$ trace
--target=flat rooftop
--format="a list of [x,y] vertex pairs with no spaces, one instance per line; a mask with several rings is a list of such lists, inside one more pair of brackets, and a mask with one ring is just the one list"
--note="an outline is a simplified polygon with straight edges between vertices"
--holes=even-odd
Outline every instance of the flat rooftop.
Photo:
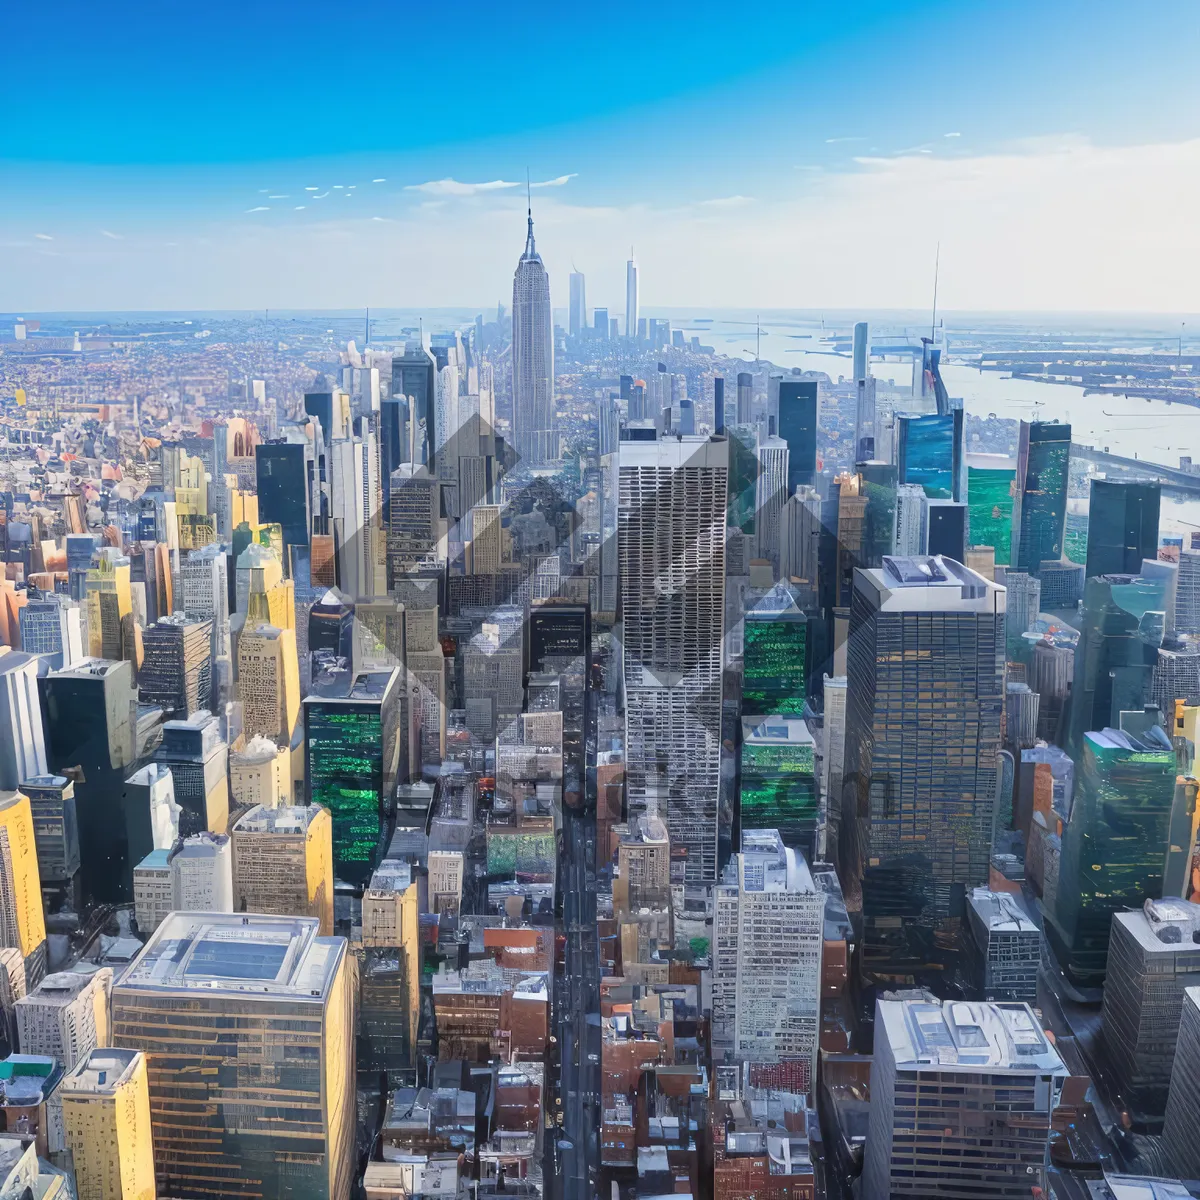
[[1070,1072],[1046,1037],[1027,1003],[947,1002],[943,1004],[928,1000],[879,1000],[878,1005],[877,1037],[880,1023],[889,1040],[898,1069],[958,1068],[971,1073],[983,1065],[993,1071],[1044,1072],[1065,1076]]
[[114,985],[118,989],[168,992],[203,991],[262,995],[300,1000],[324,1000],[346,946],[343,937],[317,937],[319,921],[309,918],[258,914],[173,912],[162,922],[147,944]]
[[311,692],[304,702],[329,701],[361,702],[382,701],[398,677],[398,667],[388,671],[365,671],[354,673],[339,670],[325,673],[314,679]]
[[302,806],[290,805],[273,808],[258,805],[248,811],[234,826],[233,833],[247,833],[302,834],[306,832],[311,822],[322,810],[314,806]]
[[132,1049],[105,1048],[93,1050],[83,1062],[67,1075],[62,1084],[61,1094],[82,1093],[110,1094],[131,1075],[140,1052]]
[[969,898],[969,903],[976,916],[989,931],[1036,934],[1038,930],[1037,925],[1011,893],[990,891],[985,888],[975,888]]

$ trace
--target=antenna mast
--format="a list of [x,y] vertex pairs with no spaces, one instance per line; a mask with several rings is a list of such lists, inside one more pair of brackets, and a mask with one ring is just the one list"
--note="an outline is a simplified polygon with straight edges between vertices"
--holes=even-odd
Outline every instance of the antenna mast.
[[935,274],[933,288],[933,303],[931,323],[931,345],[936,345],[936,321],[938,280],[940,264],[940,241],[939,239],[935,253]]

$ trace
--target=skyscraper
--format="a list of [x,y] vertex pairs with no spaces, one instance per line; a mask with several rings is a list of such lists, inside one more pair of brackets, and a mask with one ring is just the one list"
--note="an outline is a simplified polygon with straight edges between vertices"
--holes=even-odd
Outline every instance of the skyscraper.
[[741,852],[732,858],[715,892],[712,951],[712,1036],[714,1057],[730,1062],[775,1063],[794,1060],[803,1067],[802,1087],[811,1087],[816,1077],[825,896],[816,886],[803,855],[784,845],[776,829],[744,831]]
[[820,817],[815,774],[815,744],[803,719],[778,716],[745,716],[742,721],[739,802],[740,825],[743,849],[750,831],[777,830],[786,845],[801,852],[809,859],[815,859],[820,839]]
[[332,814],[334,869],[338,879],[350,884],[365,884],[370,876],[382,830],[386,804],[390,802],[396,779],[399,746],[397,713],[400,670],[372,672],[331,671],[314,678],[312,691],[304,702],[307,802],[323,805]]
[[743,712],[750,716],[802,715],[805,704],[810,655],[807,643],[807,619],[797,604],[797,597],[790,585],[782,582],[764,592],[748,590],[745,600],[743,667]]
[[782,510],[788,495],[789,444],[781,438],[773,435],[759,440],[758,449],[759,467],[756,485],[756,535],[758,546],[758,557],[770,561],[777,575],[781,556]]
[[569,277],[569,323],[568,330],[571,337],[579,337],[587,326],[587,315],[585,277],[583,273],[573,270]]
[[78,1200],[144,1200],[154,1195],[154,1162],[146,1058],[141,1052],[132,1049],[96,1048],[65,1077],[57,1094],[62,1104],[67,1144],[72,1153]]
[[328,811],[316,805],[269,807],[256,806],[235,824],[232,835],[234,911],[316,917],[323,935],[333,931],[333,892],[332,825]]
[[1178,826],[1178,806],[1184,802],[1183,789],[1176,790],[1175,754],[1169,739],[1158,724],[1149,723],[1142,732],[1112,728],[1087,733],[1083,737],[1070,816],[1063,831],[1059,875],[1053,903],[1046,907],[1046,935],[1061,967],[1076,984],[1100,987],[1105,975],[1113,914],[1123,908],[1140,906],[1147,898],[1161,898],[1172,830]]
[[1086,555],[1086,579],[1108,574],[1139,574],[1144,559],[1157,557],[1160,499],[1159,483],[1112,481],[1094,478],[1091,482]]
[[310,498],[312,450],[306,443],[281,439],[261,444],[254,448],[259,519],[264,525],[275,523],[281,525],[284,545],[308,544],[311,530]]
[[245,627],[238,640],[238,691],[243,707],[243,727],[246,737],[265,736],[283,745],[290,745],[299,715],[300,698],[299,675],[294,631],[263,623]]
[[625,324],[625,337],[634,340],[638,335],[639,292],[638,267],[631,248],[630,258],[627,263]]
[[1140,711],[1150,696],[1153,670],[1164,634],[1165,580],[1150,580],[1139,575],[1113,574],[1087,578],[1079,639],[1075,653],[1074,670],[1067,715],[1060,734],[1061,744],[1072,754],[1080,752],[1085,733],[1119,725],[1121,711]]
[[1174,1169],[1187,1179],[1200,1178],[1200,1140],[1196,1136],[1200,1115],[1200,986],[1185,989],[1163,1129],[1163,1143]]
[[82,888],[103,903],[130,899],[132,871],[122,800],[127,767],[134,762],[135,727],[133,717],[136,702],[131,663],[87,659],[39,680],[45,726],[49,770],[59,774],[78,768],[75,792],[78,813]]
[[526,247],[514,274],[512,328],[512,378],[513,424],[517,452],[523,462],[530,465],[553,463],[558,459],[557,417],[554,394],[553,343],[552,318],[548,275],[535,246],[532,215],[529,211]]
[[354,1164],[353,1009],[345,939],[318,937],[318,921],[309,918],[217,913],[173,913],[164,921],[112,990],[113,1045],[146,1052],[158,1190],[165,1196],[197,1196],[217,1192],[225,1197],[302,1196],[316,1200],[349,1200]]
[[15,789],[25,779],[46,774],[47,760],[42,717],[38,692],[38,658],[26,653],[4,649],[0,654],[0,789]]
[[1053,1112],[1070,1071],[1042,1031],[1041,1025],[1026,1003],[947,1003],[918,999],[891,999],[878,1001],[871,1078],[871,1101],[862,1180],[864,1197],[923,1200],[933,1194],[974,1197],[978,1200],[1017,1200],[1042,1185]]
[[628,795],[632,814],[643,810],[655,802],[669,829],[672,845],[686,849],[686,878],[699,883],[716,881],[723,627],[725,588],[725,532],[728,444],[722,440],[674,437],[660,441],[621,442],[618,535],[621,609],[624,615],[624,668]]
[[47,950],[34,824],[29,799],[19,791],[0,792],[0,946],[17,949],[24,959],[27,986],[32,988],[40,981],[45,971]]
[[1071,425],[1054,422],[1022,422],[1017,459],[1017,487],[1014,493],[1011,543],[1015,551],[1016,564],[1019,569],[1036,576],[1042,562],[1059,560],[1063,556],[1067,492],[1070,461]]
[[777,426],[778,435],[787,443],[788,451],[787,495],[793,495],[798,486],[814,484],[816,479],[818,383],[814,380],[786,378],[771,381],[776,390]]
[[173,615],[164,617],[143,631],[144,657],[138,680],[140,702],[157,705],[174,718],[187,718],[210,704],[212,662],[211,653],[211,621]]
[[750,424],[752,420],[753,380],[752,374],[748,372],[739,372],[737,376],[737,401],[736,420],[738,424]]
[[966,891],[987,882],[1003,698],[1005,590],[948,558],[888,558],[879,570],[856,570],[849,628],[844,788],[853,789],[857,828],[841,832],[847,873],[863,880],[864,967],[940,961],[938,933],[954,929],[965,914]]

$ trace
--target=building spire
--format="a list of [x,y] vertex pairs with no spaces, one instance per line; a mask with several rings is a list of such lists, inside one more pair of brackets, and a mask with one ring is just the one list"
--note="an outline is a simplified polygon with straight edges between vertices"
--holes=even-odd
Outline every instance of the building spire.
[[525,252],[525,258],[533,258],[536,254],[531,207],[531,187],[529,170],[527,167],[527,217],[528,223],[527,242]]

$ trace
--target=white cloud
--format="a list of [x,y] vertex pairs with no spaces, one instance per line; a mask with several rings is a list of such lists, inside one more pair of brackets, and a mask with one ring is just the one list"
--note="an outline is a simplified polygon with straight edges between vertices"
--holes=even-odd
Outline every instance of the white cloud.
[[[935,246],[941,244],[939,306],[947,310],[1080,310],[1200,312],[1200,228],[1194,220],[1194,198],[1200,191],[1200,141],[1100,147],[1074,137],[1028,141],[993,154],[862,156],[848,170],[812,172],[775,200],[757,189],[752,208],[673,196],[669,204],[587,205],[560,191],[543,195],[534,212],[538,245],[551,274],[553,301],[564,306],[571,259],[588,274],[589,296],[619,314],[629,244],[637,244],[644,301],[649,306],[925,309],[929,302]],[[338,210],[330,219],[242,222],[240,216],[196,230],[181,225],[161,230],[181,242],[168,253],[132,240],[110,250],[123,256],[120,272],[112,271],[111,255],[70,259],[70,272],[6,271],[0,283],[0,309],[303,307],[492,305],[511,294],[513,268],[524,242],[524,197],[504,188],[488,205],[454,204],[455,191],[417,187],[422,199],[384,223]],[[13,250],[17,266],[33,247]]]
[[53,236],[42,233],[35,233],[34,236],[37,240],[50,241],[54,240]]
[[386,178],[374,178],[371,182],[376,184],[381,183],[387,182]]
[[754,202],[753,198],[738,194],[729,196],[710,199],[699,202],[704,206],[718,208],[731,208],[742,207]]
[[248,213],[264,212],[270,210],[270,206],[263,206],[258,206],[245,210]]
[[[412,185],[406,185],[405,190],[422,192],[430,195],[464,197],[487,192],[507,190],[526,186],[519,181],[508,181],[501,179],[476,183],[459,181],[452,178],[445,178]],[[532,181],[528,186],[536,188],[561,187],[577,176],[576,172],[541,181]]]
[[413,185],[406,185],[405,191],[418,191],[432,195],[447,196],[471,196],[478,193],[519,187],[520,183],[499,180],[477,183],[460,182],[452,178],[446,178]]
[[864,136],[843,136],[839,137],[825,138],[825,144],[838,144],[843,143],[858,142],[866,140]]
[[276,200],[290,198],[287,194],[268,194],[268,199]]
[[107,239],[119,241],[124,240],[124,236],[103,228],[100,232]]
[[959,138],[962,136],[961,132],[953,131],[942,134],[944,138]]

